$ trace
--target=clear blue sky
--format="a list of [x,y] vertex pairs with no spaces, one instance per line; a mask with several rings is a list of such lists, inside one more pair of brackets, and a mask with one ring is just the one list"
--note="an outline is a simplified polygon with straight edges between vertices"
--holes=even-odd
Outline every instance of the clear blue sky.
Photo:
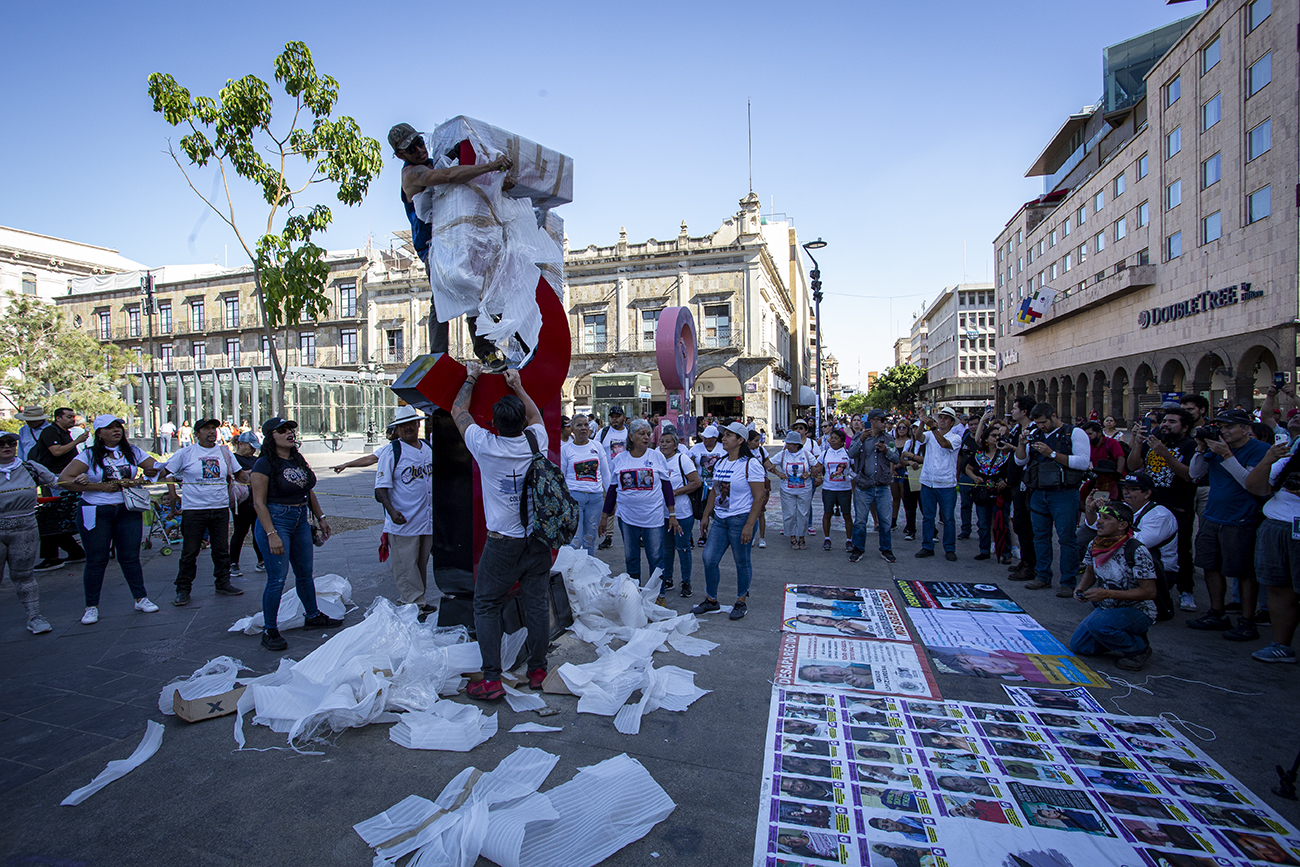
[[[404,119],[426,129],[458,113],[475,116],[562,151],[576,159],[575,202],[560,209],[572,247],[612,243],[623,225],[632,241],[674,237],[683,218],[696,236],[714,230],[747,192],[746,99],[753,100],[753,184],[765,207],[794,217],[803,240],[821,236],[827,345],[840,358],[845,382],[892,364],[892,344],[918,307],[946,284],[989,278],[992,240],[1021,203],[1041,192],[1041,181],[1022,174],[1068,113],[1100,97],[1102,47],[1204,9],[1199,1],[1168,6],[1161,0],[1092,0],[1085,4],[1014,0],[935,0],[929,3],[835,2],[804,7],[787,3],[711,4],[495,3],[459,21],[435,4],[376,6],[325,1],[301,5],[268,0],[221,5],[144,3],[13,4],[6,13],[6,50],[0,54],[0,114],[7,132],[0,139],[0,224],[110,247],[149,265],[241,259],[228,228],[205,212],[164,150],[173,130],[151,110],[146,78],[153,71],[169,72],[194,93],[214,96],[227,79],[250,73],[272,80],[271,60],[289,39],[306,41],[319,68],[341,82],[339,112],[355,117],[366,133],[385,143],[386,167],[359,208],[335,207],[335,225],[323,242],[332,249],[384,243],[405,225],[398,198],[398,164],[384,140],[390,124]],[[260,198],[244,196],[240,217],[252,225],[265,218]],[[212,190],[213,173],[197,174],[199,189]]]

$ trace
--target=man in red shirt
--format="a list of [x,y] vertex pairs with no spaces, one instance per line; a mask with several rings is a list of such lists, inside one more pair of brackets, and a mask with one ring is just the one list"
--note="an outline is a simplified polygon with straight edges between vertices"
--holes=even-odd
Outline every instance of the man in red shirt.
[[1091,420],[1086,422],[1081,426],[1087,435],[1090,443],[1090,458],[1094,467],[1102,460],[1110,461],[1115,464],[1117,476],[1122,477],[1127,474],[1123,448],[1118,441],[1105,436],[1103,425],[1099,421]]

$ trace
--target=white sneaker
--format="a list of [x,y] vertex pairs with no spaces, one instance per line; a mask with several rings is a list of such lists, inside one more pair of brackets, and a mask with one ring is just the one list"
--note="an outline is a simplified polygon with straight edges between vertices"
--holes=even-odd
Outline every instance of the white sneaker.
[[1193,593],[1185,592],[1180,595],[1180,607],[1182,611],[1189,612],[1194,612],[1199,610]]
[[760,538],[758,541],[758,548],[765,548],[767,547],[766,543],[765,538]]
[[40,615],[35,615],[27,620],[27,630],[34,634],[40,634],[50,632],[53,628],[46,618]]
[[89,625],[97,623],[98,619],[98,611],[97,607],[87,607],[80,621],[83,625]]
[[154,613],[160,610],[158,606],[145,597],[135,602],[135,609],[145,613]]

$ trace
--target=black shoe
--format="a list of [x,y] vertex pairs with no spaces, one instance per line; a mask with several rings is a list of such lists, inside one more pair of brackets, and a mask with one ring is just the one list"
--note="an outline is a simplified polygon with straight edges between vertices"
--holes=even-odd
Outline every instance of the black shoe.
[[720,610],[720,605],[717,600],[711,600],[706,597],[705,601],[694,606],[691,611],[692,614],[699,615],[715,612]]
[[738,620],[744,617],[747,612],[747,603],[743,600],[737,600],[733,605],[731,612],[729,614],[729,619],[734,620]]
[[897,562],[897,558],[895,556],[892,551],[882,551],[880,554],[881,558],[887,562],[892,564]]
[[1266,609],[1260,609],[1255,613],[1254,622],[1257,624],[1271,624],[1271,617],[1269,611]]
[[216,595],[229,596],[240,596],[244,594],[243,590],[232,585],[233,584],[216,584],[215,591]]
[[945,552],[945,558],[950,562],[956,562],[958,558],[955,552],[947,551],[949,552]]
[[979,561],[991,559],[992,555],[988,552],[981,552],[972,559]]
[[1239,618],[1237,626],[1230,630],[1223,632],[1223,638],[1233,641],[1247,641],[1256,640],[1260,637],[1254,621],[1246,618]]
[[288,648],[287,641],[281,636],[278,629],[269,629],[263,632],[261,640],[262,646],[266,649],[273,651],[282,651]]
[[479,359],[482,364],[484,372],[489,373],[504,373],[508,366],[506,358],[500,352],[494,351],[489,354],[479,355]]
[[862,550],[854,549],[850,553],[848,558],[849,562],[858,562],[862,557],[864,553]]
[[1240,614],[1242,611],[1242,603],[1238,601],[1234,601],[1226,604],[1224,609],[1227,614],[1235,613]]
[[668,590],[673,588],[674,584],[674,579],[670,577],[668,578],[662,578],[661,593]]
[[926,558],[935,556],[935,550],[923,548],[915,553],[915,558]]
[[336,628],[342,626],[343,621],[334,619],[329,617],[323,613],[319,612],[313,617],[306,618],[304,622],[304,627],[313,629],[322,628]]
[[683,581],[681,585],[680,590],[680,596],[683,598],[689,598],[693,595],[691,583]]
[[1226,632],[1232,629],[1231,619],[1222,611],[1211,611],[1199,618],[1186,620],[1187,627],[1202,631],[1217,631]]
[[915,540],[915,532],[904,532],[904,541],[910,542]]
[[37,572],[53,570],[59,568],[64,562],[59,559],[56,558],[52,559],[45,559],[38,563],[33,567],[33,571]]
[[[825,538],[823,545],[823,550],[828,551],[832,551],[833,547],[831,540],[829,538]],[[851,551],[851,543],[849,543],[849,547]]]
[[598,550],[603,550],[612,547],[613,542],[612,540],[612,536],[607,536],[597,546]]
[[179,590],[176,594],[173,604],[178,607],[181,607],[189,604],[190,600],[190,593],[185,590]]
[[971,534],[968,532],[959,533],[956,538],[959,540],[968,540],[971,538]]

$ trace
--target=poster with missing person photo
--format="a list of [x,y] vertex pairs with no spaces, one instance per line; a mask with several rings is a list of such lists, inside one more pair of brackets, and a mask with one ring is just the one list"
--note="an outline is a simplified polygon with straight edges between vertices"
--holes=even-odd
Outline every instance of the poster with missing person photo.
[[889,591],[812,585],[786,584],[782,630],[791,633],[905,641],[913,640],[900,612]]
[[1205,865],[1244,867],[1248,864],[1300,864],[1300,834],[1176,728],[1164,720],[1079,712],[1052,706],[1010,706],[837,692],[832,687],[773,689],[760,821],[756,834],[755,864],[910,864],[1056,867]]
[[896,579],[896,584],[904,603],[908,608],[941,609],[961,611],[986,612],[1023,613],[1023,609],[1008,596],[1004,590],[994,584],[986,583],[908,580]]
[[798,688],[833,689],[837,691],[938,698],[940,694],[923,651],[915,644],[889,641],[802,635],[787,632],[782,634],[774,683],[779,686]]

